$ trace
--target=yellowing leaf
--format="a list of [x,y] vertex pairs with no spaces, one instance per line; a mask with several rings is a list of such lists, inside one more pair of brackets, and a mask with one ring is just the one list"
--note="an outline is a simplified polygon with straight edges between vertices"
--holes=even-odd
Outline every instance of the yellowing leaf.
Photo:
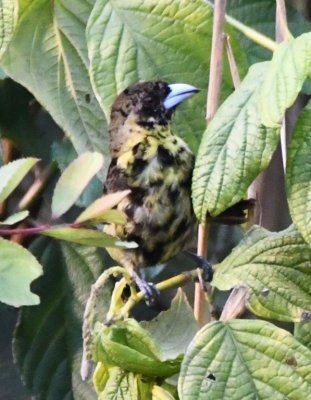
[[82,154],[69,165],[64,171],[56,185],[53,196],[52,203],[52,211],[54,218],[57,218],[65,213],[74,204],[90,181],[102,167],[104,160],[103,156],[99,153],[86,152]]
[[23,158],[9,163],[0,168],[0,202],[3,202],[11,193],[17,186],[29,171],[39,160],[35,158]]
[[[130,189],[114,193],[103,196],[99,199],[94,202],[84,211],[79,216],[76,221],[80,223],[88,220],[97,219],[105,218],[105,211],[106,211],[114,207],[124,198],[130,193]],[[115,221],[110,221],[113,222]]]
[[29,211],[25,210],[11,215],[3,221],[0,222],[0,225],[13,225],[23,220],[28,217],[29,213]]

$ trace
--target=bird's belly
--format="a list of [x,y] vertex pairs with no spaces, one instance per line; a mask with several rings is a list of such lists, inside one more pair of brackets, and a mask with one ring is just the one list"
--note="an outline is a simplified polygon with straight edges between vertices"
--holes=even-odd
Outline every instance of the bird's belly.
[[[120,227],[116,230],[116,234],[123,240],[130,241],[135,241],[140,246],[136,249],[126,250],[124,256],[137,268],[144,266],[149,266],[159,264],[167,261],[191,245],[189,242],[193,236],[195,225],[195,219],[193,213],[189,188],[182,188],[177,185],[176,190],[172,191],[172,186],[163,184],[161,187],[150,187],[145,190],[144,197],[135,202],[136,193],[134,188],[132,194],[120,204],[119,208],[128,215],[128,222],[124,227]],[[139,188],[138,193],[143,189]]]

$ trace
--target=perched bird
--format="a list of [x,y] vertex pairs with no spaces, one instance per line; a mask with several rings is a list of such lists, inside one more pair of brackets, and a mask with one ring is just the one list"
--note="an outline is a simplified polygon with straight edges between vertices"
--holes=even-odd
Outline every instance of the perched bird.
[[127,225],[111,225],[108,231],[127,241],[135,241],[140,247],[126,250],[110,249],[113,258],[130,271],[146,266],[156,265],[167,261],[186,248],[193,235],[196,224],[191,202],[191,181],[194,162],[194,155],[184,141],[172,132],[170,122],[176,106],[199,91],[196,87],[185,84],[171,84],[161,81],[140,83],[130,86],[119,95],[113,104],[109,128],[111,161],[105,185],[105,193],[111,193],[129,188],[131,192],[118,206],[128,217]]
[[132,273],[140,267],[150,266],[165,262],[189,247],[195,233],[196,223],[191,201],[191,182],[194,163],[194,155],[184,141],[173,133],[170,125],[176,106],[200,91],[193,86],[181,83],[169,84],[163,81],[149,81],[130,86],[119,95],[113,104],[109,128],[111,161],[104,189],[105,194],[130,188],[131,192],[117,207],[127,215],[128,220],[125,225],[109,225],[106,231],[126,241],[135,241],[139,247],[134,249],[109,249],[111,256]]

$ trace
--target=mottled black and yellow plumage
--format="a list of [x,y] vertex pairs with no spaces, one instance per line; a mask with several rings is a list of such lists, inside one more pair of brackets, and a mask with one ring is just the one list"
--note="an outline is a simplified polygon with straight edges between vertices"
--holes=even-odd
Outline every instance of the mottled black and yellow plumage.
[[108,226],[107,231],[126,241],[135,241],[140,247],[126,250],[109,249],[112,257],[127,269],[132,270],[145,266],[155,265],[167,261],[188,247],[194,233],[196,224],[191,202],[191,182],[194,159],[193,153],[182,139],[173,134],[170,123],[176,105],[199,90],[189,85],[169,85],[165,82],[158,81],[141,83],[131,86],[118,96],[112,108],[109,131],[110,137],[110,148],[112,159],[105,186],[105,193],[111,193],[129,188],[131,192],[117,207],[127,215],[128,221],[125,226],[117,225]]

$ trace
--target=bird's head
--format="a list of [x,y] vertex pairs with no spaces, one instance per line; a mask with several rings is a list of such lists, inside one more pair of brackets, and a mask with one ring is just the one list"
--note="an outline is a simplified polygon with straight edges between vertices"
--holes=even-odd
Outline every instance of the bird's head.
[[111,119],[123,117],[125,119],[133,112],[137,117],[137,121],[142,125],[148,126],[159,125],[167,125],[170,121],[177,105],[189,98],[200,90],[195,87],[184,83],[169,84],[163,81],[149,81],[132,85],[125,89],[117,98],[114,103],[112,108]]

